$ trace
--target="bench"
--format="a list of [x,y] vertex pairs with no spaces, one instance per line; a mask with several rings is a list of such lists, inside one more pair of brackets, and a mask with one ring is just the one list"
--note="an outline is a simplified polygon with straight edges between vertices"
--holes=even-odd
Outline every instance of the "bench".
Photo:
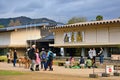
[[114,65],[114,70],[120,70],[120,65]]
[[115,64],[120,63],[120,55],[114,54],[115,55],[111,55],[111,60],[109,60],[113,63],[117,63]]
[[1,58],[0,62],[4,62],[6,60],[2,59]]
[[114,55],[116,54],[112,55],[111,56],[111,60],[120,60],[120,55],[116,55],[118,54]]

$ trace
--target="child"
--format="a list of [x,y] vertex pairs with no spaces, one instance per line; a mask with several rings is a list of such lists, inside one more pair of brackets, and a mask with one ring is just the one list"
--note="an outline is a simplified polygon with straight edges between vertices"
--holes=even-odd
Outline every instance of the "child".
[[86,66],[89,68],[93,67],[92,66],[92,61],[89,56],[86,61]]
[[75,62],[74,57],[71,57],[70,60],[70,67],[73,67]]
[[84,68],[85,62],[84,58],[83,57],[82,55],[79,61],[80,61],[80,67],[83,68]]
[[38,71],[39,71],[40,58],[39,51],[40,50],[36,49],[36,66],[35,70]]
[[70,66],[70,60],[69,62],[68,57],[65,62],[65,68],[69,68]]

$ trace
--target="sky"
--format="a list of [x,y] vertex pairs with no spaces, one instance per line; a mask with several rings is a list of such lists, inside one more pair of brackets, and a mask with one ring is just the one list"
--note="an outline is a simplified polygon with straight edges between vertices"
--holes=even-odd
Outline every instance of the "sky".
[[114,19],[120,17],[120,0],[0,0],[0,18],[11,18],[21,16],[26,16],[32,18],[47,18],[52,19],[56,21],[66,23],[70,18],[75,17],[86,17],[88,21],[93,20],[95,20],[95,17],[98,15],[102,15],[105,20],[108,19]]

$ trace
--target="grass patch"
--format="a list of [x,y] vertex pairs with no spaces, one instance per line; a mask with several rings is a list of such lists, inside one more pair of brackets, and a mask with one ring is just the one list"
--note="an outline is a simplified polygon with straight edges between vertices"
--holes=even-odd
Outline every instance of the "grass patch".
[[24,73],[17,71],[12,71],[4,70],[0,70],[0,75],[20,75],[24,74]]

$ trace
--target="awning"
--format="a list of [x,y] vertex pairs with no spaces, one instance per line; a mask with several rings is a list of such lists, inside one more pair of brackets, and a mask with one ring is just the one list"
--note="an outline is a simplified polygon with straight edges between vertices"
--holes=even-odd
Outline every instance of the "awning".
[[49,44],[49,46],[58,47],[104,47],[102,46],[107,47],[116,47],[116,46],[120,47],[120,43],[65,43],[63,44]]
[[27,40],[27,42],[54,42],[54,36],[55,35],[51,34],[50,35],[43,37],[39,39],[33,40]]

